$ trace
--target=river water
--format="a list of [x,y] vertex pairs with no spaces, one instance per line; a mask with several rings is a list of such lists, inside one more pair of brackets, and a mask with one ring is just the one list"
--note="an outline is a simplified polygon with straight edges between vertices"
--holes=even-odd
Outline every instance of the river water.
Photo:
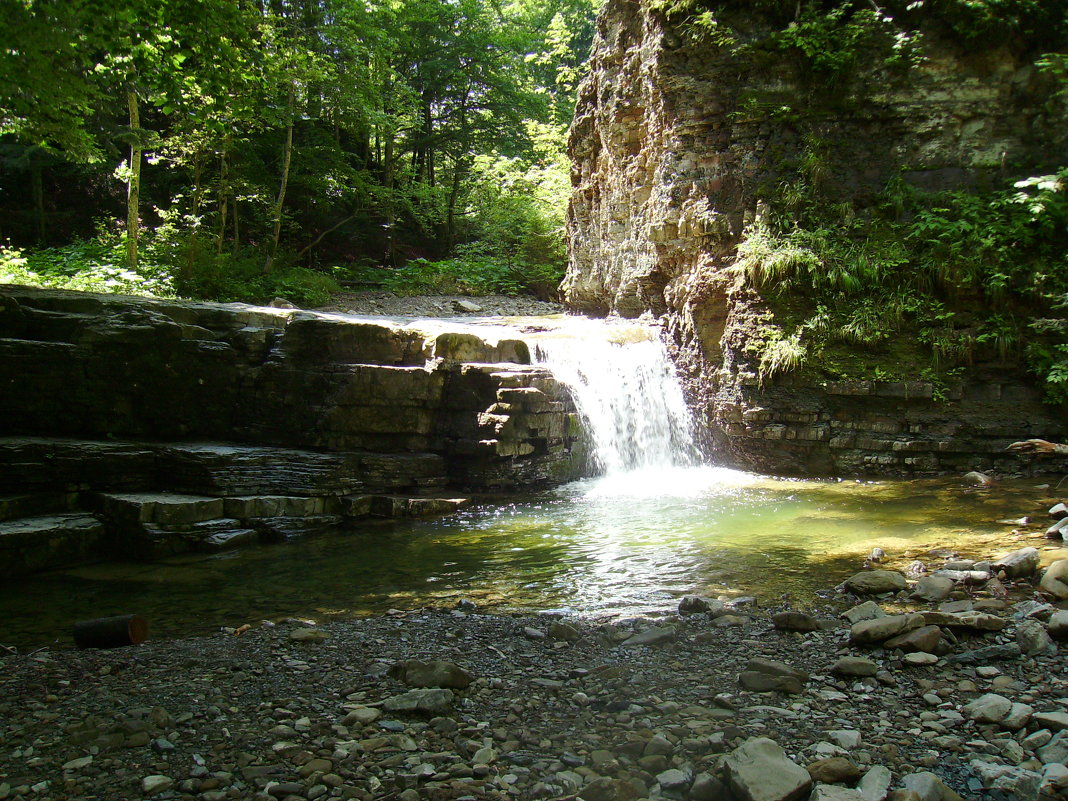
[[442,519],[418,521],[368,521],[349,531],[212,555],[189,555],[148,563],[102,563],[41,574],[0,587],[0,644],[68,643],[71,620],[135,611],[150,618],[154,637],[180,636],[289,616],[324,619],[432,605],[452,606],[463,597],[494,611],[563,609],[580,616],[625,616],[671,610],[687,592],[718,596],[754,595],[771,604],[786,595],[801,607],[810,606],[857,569],[874,546],[884,549],[897,567],[915,559],[941,564],[940,548],[984,558],[1038,541],[1016,537],[1008,519],[1040,514],[1050,495],[1037,481],[1004,482],[991,489],[967,489],[957,478],[922,481],[804,481],[766,477],[700,463],[689,437],[690,419],[655,333],[637,326],[601,327],[598,339],[583,328],[579,337],[555,327],[535,337],[539,356],[577,392],[587,426],[597,441],[597,477],[520,498],[497,498]]

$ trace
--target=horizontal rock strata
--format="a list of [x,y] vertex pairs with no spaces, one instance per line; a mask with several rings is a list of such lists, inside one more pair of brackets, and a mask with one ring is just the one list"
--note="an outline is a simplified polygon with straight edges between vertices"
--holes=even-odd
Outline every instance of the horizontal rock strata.
[[[0,498],[0,548],[10,557],[0,571],[7,576],[104,551],[149,556],[290,536],[373,515],[392,517],[443,513],[456,508],[456,493],[546,485],[578,477],[587,469],[585,444],[570,394],[546,369],[531,364],[526,342],[457,332],[432,332],[334,315],[230,305],[174,302],[0,286],[0,483],[11,496]],[[105,526],[85,528],[74,518],[18,528],[19,518],[91,513]],[[84,544],[68,548],[77,531],[84,533]]]

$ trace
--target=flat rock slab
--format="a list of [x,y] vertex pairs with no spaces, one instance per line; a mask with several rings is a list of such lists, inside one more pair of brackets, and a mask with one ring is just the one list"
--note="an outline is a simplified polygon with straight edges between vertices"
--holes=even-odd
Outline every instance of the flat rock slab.
[[388,698],[383,702],[383,708],[390,712],[402,712],[428,714],[442,714],[452,709],[455,699],[455,695],[450,689],[415,689],[406,693]]
[[924,615],[917,613],[901,615],[892,615],[870,620],[865,620],[853,625],[850,631],[850,639],[854,644],[863,645],[874,645],[909,631],[922,627],[925,622]]
[[98,497],[103,514],[107,517],[126,522],[155,523],[161,525],[178,526],[224,518],[226,505],[223,498],[169,493],[124,493],[120,494],[102,493]]
[[742,801],[795,801],[805,796],[813,782],[807,770],[790,760],[783,749],[775,742],[767,738],[751,738],[733,751],[724,761],[724,769],[731,788]]
[[18,576],[28,572],[83,561],[101,545],[105,532],[105,525],[96,517],[82,512],[24,518],[0,523],[0,577]]

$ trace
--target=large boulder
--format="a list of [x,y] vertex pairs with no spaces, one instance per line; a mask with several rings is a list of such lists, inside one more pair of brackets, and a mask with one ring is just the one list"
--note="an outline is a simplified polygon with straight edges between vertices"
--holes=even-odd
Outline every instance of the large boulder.
[[769,738],[751,738],[732,752],[724,761],[724,768],[730,787],[741,801],[794,801],[805,796],[813,783],[807,770],[789,759],[782,748]]
[[923,615],[918,613],[899,615],[891,615],[880,618],[862,621],[853,625],[850,630],[850,639],[853,644],[860,645],[875,645],[906,632],[922,627],[925,623]]
[[1009,578],[1015,578],[1031,576],[1037,571],[1040,561],[1040,557],[1038,549],[1034,547],[1026,547],[1007,553],[992,564],[993,570],[1004,571]]
[[1068,558],[1052,562],[1043,574],[1039,586],[1040,591],[1058,600],[1068,599]]
[[873,570],[858,573],[846,580],[845,587],[851,592],[862,595],[879,594],[891,592],[897,592],[906,588],[907,582],[904,575],[898,571],[882,570]]
[[1012,710],[1013,702],[1009,699],[996,693],[987,693],[966,705],[963,709],[964,716],[979,723],[999,723],[1007,717]]
[[390,669],[389,674],[410,687],[427,688],[448,688],[463,689],[469,686],[474,680],[469,673],[454,663],[438,660],[426,662],[416,659],[411,659],[395,663]]
[[1058,610],[1053,613],[1048,622],[1048,630],[1050,635],[1054,638],[1063,640],[1068,638],[1068,610]]
[[948,597],[955,586],[955,582],[950,578],[942,576],[924,576],[918,580],[912,589],[910,595],[916,599],[932,603],[940,602]]
[[909,631],[888,640],[883,644],[885,648],[896,648],[906,652],[922,652],[933,653],[942,639],[942,631],[938,626],[930,625]]

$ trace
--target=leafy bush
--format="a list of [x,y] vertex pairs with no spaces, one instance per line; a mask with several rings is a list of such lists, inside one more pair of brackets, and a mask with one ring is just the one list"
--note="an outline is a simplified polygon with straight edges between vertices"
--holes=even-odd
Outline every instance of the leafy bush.
[[479,254],[478,248],[461,246],[457,249],[461,254],[458,258],[435,261],[420,258],[412,260],[402,267],[393,269],[370,266],[364,266],[347,272],[347,278],[379,286],[400,295],[441,294],[482,295],[495,294],[513,295],[530,294],[546,296],[555,290],[562,277],[562,272],[551,265],[537,264],[532,265],[517,261]]
[[128,270],[123,266],[125,255],[122,243],[109,242],[99,238],[56,248],[48,248],[26,253],[0,246],[0,282],[40,287],[105,293],[143,295],[157,297],[175,297],[174,281],[168,270],[160,265],[149,262],[142,264],[136,272]]
[[1025,351],[1029,366],[1044,380],[1051,400],[1068,400],[1068,223],[1068,167],[1056,173],[1018,181],[1009,189],[983,194],[950,192],[927,195],[903,191],[898,181],[889,186],[880,213],[845,222],[810,189],[801,221],[789,211],[795,198],[783,198],[748,228],[735,267],[752,286],[769,290],[771,296],[809,297],[813,310],[799,321],[794,335],[775,337],[761,356],[761,374],[769,376],[802,364],[795,349],[779,343],[799,344],[801,331],[806,331],[810,354],[837,341],[871,347],[906,329],[929,348],[933,369],[947,369],[970,361],[977,348],[1004,359],[1031,339]]

